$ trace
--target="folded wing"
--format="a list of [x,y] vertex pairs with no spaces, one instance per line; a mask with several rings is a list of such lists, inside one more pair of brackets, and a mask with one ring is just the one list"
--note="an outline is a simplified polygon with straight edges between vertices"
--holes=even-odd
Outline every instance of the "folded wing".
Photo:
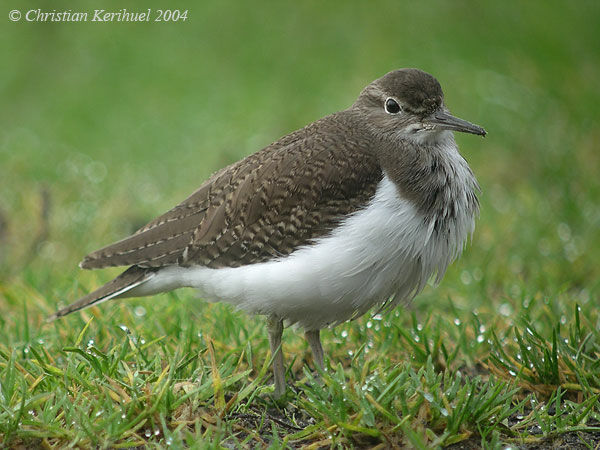
[[327,134],[317,131],[324,128],[317,123],[288,136],[266,148],[216,173],[193,194],[180,204],[148,224],[131,236],[88,255],[80,264],[81,268],[92,269],[114,266],[136,265],[142,268],[156,268],[171,265],[201,265],[214,268],[233,267],[260,262],[289,254],[295,249],[328,232],[339,222],[340,218],[361,208],[370,200],[382,175],[378,162],[368,150],[368,141],[345,139],[343,146]]

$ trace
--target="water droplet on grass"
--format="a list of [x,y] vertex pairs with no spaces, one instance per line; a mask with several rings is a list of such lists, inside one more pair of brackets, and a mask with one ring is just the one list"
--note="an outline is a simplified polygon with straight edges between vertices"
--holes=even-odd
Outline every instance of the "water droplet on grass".
[[468,285],[470,284],[472,280],[472,276],[471,275],[467,270],[463,270],[460,277],[461,281],[464,285]]
[[341,337],[343,338],[347,338],[348,336],[348,332],[347,330],[343,330],[341,333]]
[[138,317],[142,317],[146,315],[146,309],[142,306],[136,306],[134,310],[134,314]]
[[564,325],[565,324],[567,323],[567,317],[564,315],[562,315],[560,319],[560,323]]
[[498,310],[500,314],[506,317],[510,316],[512,313],[512,308],[510,304],[508,303],[505,303],[501,304]]

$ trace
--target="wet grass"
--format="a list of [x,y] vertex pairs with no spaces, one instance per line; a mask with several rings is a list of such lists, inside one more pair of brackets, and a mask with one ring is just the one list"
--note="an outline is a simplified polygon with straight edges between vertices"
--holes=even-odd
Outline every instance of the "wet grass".
[[[224,2],[189,6],[189,20],[178,24],[3,24],[0,45],[10,64],[1,72],[0,143],[0,443],[5,446],[154,447],[427,447],[461,445],[469,447],[595,446],[600,442],[600,320],[599,313],[600,221],[599,90],[600,66],[596,27],[600,9],[594,1],[570,5],[541,2],[475,5],[464,2],[403,5],[385,1],[379,5],[302,3],[293,13],[279,4],[270,5],[268,14],[252,5]],[[267,336],[263,321],[218,304],[207,304],[187,290],[150,298],[110,302],[48,325],[44,317],[109,279],[116,271],[80,272],[76,263],[87,253],[124,236],[185,197],[213,171],[326,114],[347,107],[366,83],[394,67],[419,66],[440,78],[451,111],[488,129],[486,140],[459,135],[461,149],[482,184],[482,211],[472,243],[438,288],[427,287],[413,304],[322,332],[328,370],[315,374],[306,342],[293,330],[284,331],[284,349],[291,386],[284,403],[273,402]]]

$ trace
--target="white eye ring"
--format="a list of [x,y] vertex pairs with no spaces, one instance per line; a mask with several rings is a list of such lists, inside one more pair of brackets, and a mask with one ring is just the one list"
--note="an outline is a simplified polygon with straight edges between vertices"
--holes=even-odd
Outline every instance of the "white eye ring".
[[399,104],[394,98],[390,97],[388,97],[385,102],[384,104],[384,108],[387,114],[398,114],[402,109]]

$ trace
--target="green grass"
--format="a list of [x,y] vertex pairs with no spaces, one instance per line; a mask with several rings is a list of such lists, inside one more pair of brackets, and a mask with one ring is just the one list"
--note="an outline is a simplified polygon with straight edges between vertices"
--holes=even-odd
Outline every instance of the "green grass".
[[[578,446],[595,449],[600,441],[600,206],[600,128],[600,51],[597,46],[600,5],[596,2],[380,2],[304,2],[295,5],[275,2],[263,8],[234,1],[182,2],[168,6],[189,9],[186,24],[36,24],[4,22],[0,28],[0,47],[5,59],[0,82],[0,447],[166,447],[435,447],[460,443],[470,448]],[[349,106],[365,84],[393,68],[413,66],[429,71],[441,81],[449,108],[457,115],[486,127],[489,137],[457,136],[460,147],[482,185],[481,212],[472,243],[437,288],[428,287],[412,304],[381,315],[367,316],[322,333],[328,370],[315,374],[307,344],[295,330],[285,330],[284,345],[290,388],[284,404],[273,401],[267,335],[262,319],[239,313],[225,305],[205,303],[186,290],[150,298],[110,302],[47,325],[44,317],[119,273],[80,271],[76,265],[85,254],[124,236],[184,198],[213,171],[326,114]],[[42,7],[9,0],[2,11]],[[129,6],[109,0],[102,7],[115,10]],[[83,0],[81,10],[101,7]],[[168,5],[154,0],[154,9]]]

